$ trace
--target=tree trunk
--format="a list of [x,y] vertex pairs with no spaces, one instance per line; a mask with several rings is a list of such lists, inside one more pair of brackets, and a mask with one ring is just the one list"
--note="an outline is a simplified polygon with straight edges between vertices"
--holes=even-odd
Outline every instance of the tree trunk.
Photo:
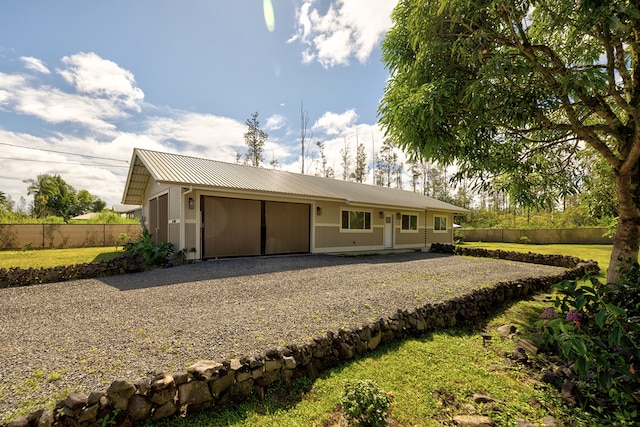
[[632,189],[637,187],[639,183],[633,183],[631,176],[637,176],[634,174],[630,175],[616,175],[616,181],[619,203],[619,215],[609,267],[607,275],[607,282],[611,283],[617,280],[618,274],[617,268],[620,264],[625,265],[629,265],[638,261],[638,256],[640,240],[640,211],[637,206],[632,195]]

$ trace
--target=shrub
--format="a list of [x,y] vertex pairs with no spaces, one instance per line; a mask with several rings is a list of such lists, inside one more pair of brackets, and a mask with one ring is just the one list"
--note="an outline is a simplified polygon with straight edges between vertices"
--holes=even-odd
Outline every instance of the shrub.
[[174,249],[173,244],[167,242],[163,242],[159,244],[154,243],[152,237],[149,231],[145,228],[141,236],[135,241],[125,243],[124,248],[125,253],[128,254],[140,253],[145,259],[147,265],[154,266],[159,266],[164,264],[167,262],[167,258],[174,253]]
[[581,281],[565,281],[557,285],[555,308],[546,308],[540,316],[544,342],[550,348],[561,354],[566,360],[574,362],[574,370],[582,379],[587,389],[591,389],[600,402],[592,408],[604,416],[613,416],[616,422],[623,424],[635,422],[640,406],[640,267],[637,263],[631,267],[620,270],[620,279],[617,283],[604,284],[595,278],[586,277]]
[[386,419],[393,401],[393,395],[382,390],[371,380],[349,381],[345,383],[341,401],[346,417],[351,425],[366,427],[376,427],[388,425]]

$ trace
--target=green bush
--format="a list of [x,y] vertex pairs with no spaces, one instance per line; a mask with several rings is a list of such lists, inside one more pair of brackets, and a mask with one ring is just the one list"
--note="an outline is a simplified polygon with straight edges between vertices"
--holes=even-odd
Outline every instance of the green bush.
[[141,236],[135,241],[125,243],[124,248],[125,253],[128,254],[139,253],[144,256],[147,265],[152,266],[159,266],[164,264],[167,262],[167,258],[174,253],[174,249],[173,244],[166,242],[162,242],[158,245],[153,241],[151,233],[145,228]]
[[351,425],[362,427],[378,427],[387,425],[386,419],[389,413],[393,399],[393,395],[382,390],[371,380],[352,381],[346,381],[341,399],[345,415]]
[[637,263],[631,267],[620,270],[620,279],[617,283],[604,284],[595,278],[587,277],[580,281],[565,281],[557,285],[555,308],[547,308],[542,312],[540,321],[545,345],[562,355],[566,360],[574,362],[573,366],[576,373],[581,376],[587,396],[597,399],[593,409],[605,417],[609,417],[613,423],[624,425],[635,423],[640,409],[640,267]]

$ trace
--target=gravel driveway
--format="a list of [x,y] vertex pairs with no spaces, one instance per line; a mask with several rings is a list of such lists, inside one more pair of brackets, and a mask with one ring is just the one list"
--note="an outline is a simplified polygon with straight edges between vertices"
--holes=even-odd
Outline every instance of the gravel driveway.
[[268,349],[293,343],[304,344],[315,336],[390,316],[400,309],[410,309],[456,297],[497,282],[561,273],[562,268],[497,260],[422,253],[413,253],[350,257],[315,255],[217,260],[136,274],[0,290],[0,420],[6,419],[24,401],[33,402],[50,396],[63,397],[70,391],[100,391],[117,378],[133,380],[160,372],[178,373],[197,360],[207,359],[221,360],[241,355],[262,354]]

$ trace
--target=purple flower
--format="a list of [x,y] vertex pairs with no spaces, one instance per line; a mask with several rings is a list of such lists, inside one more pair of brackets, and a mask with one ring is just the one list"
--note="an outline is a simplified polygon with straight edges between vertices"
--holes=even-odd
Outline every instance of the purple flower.
[[550,319],[555,317],[556,315],[556,314],[553,309],[554,308],[546,308],[540,315],[541,318],[544,319]]
[[566,320],[568,321],[577,322],[579,323],[582,318],[582,314],[573,310],[569,310],[569,311],[566,316]]

